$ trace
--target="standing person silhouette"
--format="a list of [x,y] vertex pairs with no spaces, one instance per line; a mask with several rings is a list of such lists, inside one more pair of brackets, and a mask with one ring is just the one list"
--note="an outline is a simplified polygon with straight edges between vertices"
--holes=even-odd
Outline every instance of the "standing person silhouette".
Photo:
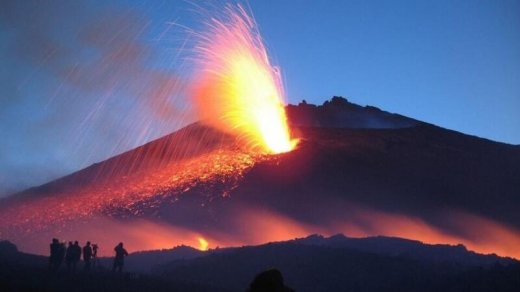
[[50,246],[49,268],[52,272],[58,270],[59,266],[60,254],[60,243],[58,239],[54,238],[53,237],[51,245]]
[[96,268],[97,264],[97,258],[98,246],[97,244],[93,244],[92,247],[92,267],[95,268]]
[[128,256],[128,252],[123,248],[123,244],[121,241],[114,249],[114,250],[116,254],[114,260],[113,267],[113,271],[116,271],[116,269],[120,272],[122,272],[122,269],[124,265],[124,257],[127,256]]
[[73,247],[72,245],[73,250],[72,259],[72,268],[74,272],[76,271],[76,267],[81,258],[81,253],[82,251],[80,246],[79,245],[78,241],[75,241]]
[[66,250],[65,259],[67,270],[69,272],[70,272],[73,261],[74,255],[74,249],[72,241],[69,241],[68,245]]
[[86,271],[90,270],[91,264],[91,260],[93,252],[92,249],[90,241],[87,241],[86,245],[83,247],[83,251],[84,269]]
[[57,258],[56,269],[59,269],[65,258],[66,250],[65,242],[60,242],[59,245],[57,253]]

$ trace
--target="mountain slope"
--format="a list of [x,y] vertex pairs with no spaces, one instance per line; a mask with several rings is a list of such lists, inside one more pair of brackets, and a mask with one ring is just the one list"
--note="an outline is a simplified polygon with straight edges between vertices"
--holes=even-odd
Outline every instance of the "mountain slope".
[[[49,238],[89,240],[100,243],[105,253],[119,241],[125,241],[131,250],[153,249],[181,244],[198,245],[199,238],[206,238],[211,247],[253,244],[304,236],[314,233],[327,234],[343,233],[356,236],[381,235],[404,237],[430,243],[464,243],[470,250],[519,257],[520,233],[520,195],[520,147],[473,137],[374,109],[356,106],[338,98],[326,105],[295,107],[289,110],[289,117],[298,120],[291,130],[302,140],[296,150],[281,155],[269,156],[257,155],[241,149],[233,138],[199,124],[193,124],[173,134],[38,188],[34,188],[3,202],[0,207],[0,237],[12,240],[24,250],[46,253]],[[334,124],[321,121],[323,113],[335,112],[339,116],[349,113],[356,110],[357,118],[352,121],[347,117]],[[325,127],[308,126],[317,119]],[[367,123],[377,117],[378,123]]]

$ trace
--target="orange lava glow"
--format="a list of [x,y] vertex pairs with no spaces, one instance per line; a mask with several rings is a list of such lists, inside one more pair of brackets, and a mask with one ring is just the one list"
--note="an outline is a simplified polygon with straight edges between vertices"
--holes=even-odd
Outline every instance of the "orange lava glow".
[[460,227],[458,232],[450,232],[430,224],[419,218],[414,217],[401,214],[394,214],[368,209],[352,210],[352,218],[337,225],[331,226],[332,230],[339,230],[348,236],[362,237],[379,235],[406,238],[420,241],[427,244],[448,244],[453,245],[462,244],[470,250],[480,253],[487,254],[494,253],[501,256],[506,256],[520,259],[520,250],[516,247],[520,246],[520,231],[511,226],[507,226],[486,218],[461,212],[454,212],[450,215],[450,223],[454,226]]
[[208,32],[199,35],[199,41],[196,47],[198,70],[195,75],[192,93],[199,115],[203,121],[219,129],[238,136],[250,148],[267,153],[282,153],[290,151],[295,147],[297,141],[291,138],[283,105],[284,93],[280,73],[278,69],[270,64],[267,52],[254,21],[241,6],[236,6],[227,5],[222,18],[211,18],[207,24]]
[[[193,159],[188,159],[169,164],[161,168],[150,171],[139,172],[132,175],[115,178],[109,183],[94,184],[87,187],[74,188],[55,193],[51,196],[44,196],[34,199],[15,208],[5,208],[0,214],[0,238],[13,238],[17,235],[28,238],[35,234],[39,234],[58,229],[60,233],[67,234],[71,233],[65,226],[86,224],[90,226],[98,226],[97,231],[93,230],[90,234],[103,233],[113,236],[119,232],[117,228],[109,228],[105,221],[101,224],[91,223],[92,219],[100,216],[107,217],[125,217],[132,216],[139,217],[143,210],[157,206],[163,200],[176,201],[178,195],[188,191],[200,184],[209,183],[222,184],[232,188],[240,179],[256,162],[269,158],[264,155],[257,155],[246,152],[239,151],[233,146],[228,146]],[[184,243],[193,246],[199,246],[198,235],[189,236],[194,240],[187,242],[180,240],[182,232],[164,232],[165,227],[161,227],[161,234],[170,234],[165,241],[163,237],[157,237],[154,232],[146,232],[145,238],[153,239],[153,244],[132,238],[136,237],[125,230],[120,236],[136,242],[136,246],[151,248],[165,247],[156,244],[168,242],[167,246],[173,247],[173,243]],[[218,196],[226,196],[229,189],[223,188]],[[51,238],[55,236],[55,231],[47,236]],[[126,214],[121,214],[121,209]]]
[[208,250],[209,244],[207,240],[206,240],[202,237],[198,237],[199,249],[203,251],[204,251]]

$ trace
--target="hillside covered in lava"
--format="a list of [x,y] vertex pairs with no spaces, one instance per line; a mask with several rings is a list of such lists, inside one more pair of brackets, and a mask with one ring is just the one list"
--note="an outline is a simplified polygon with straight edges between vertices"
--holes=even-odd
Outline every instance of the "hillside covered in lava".
[[510,145],[470,136],[374,108],[355,105],[342,98],[335,98],[319,106],[303,103],[286,107],[292,133],[301,140],[296,149],[284,154],[266,155],[244,150],[235,138],[200,123],[195,123],[167,136],[47,184],[24,191],[0,201],[0,238],[15,242],[21,250],[46,254],[50,238],[89,240],[110,247],[123,240],[130,250],[150,250],[184,244],[206,248],[201,242],[208,242],[210,247],[256,244],[305,236],[315,233],[330,235],[338,233],[359,237],[374,235],[398,236],[430,243],[465,244],[470,250],[520,258],[520,192],[520,146]]

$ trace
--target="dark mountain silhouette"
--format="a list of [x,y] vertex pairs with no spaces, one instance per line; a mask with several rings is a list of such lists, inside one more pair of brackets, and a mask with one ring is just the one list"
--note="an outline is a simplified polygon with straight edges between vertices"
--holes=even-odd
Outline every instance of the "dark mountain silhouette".
[[8,241],[2,240],[4,241],[0,241],[0,265],[5,267],[10,265],[22,267],[45,266],[45,268],[48,264],[48,257],[41,256],[24,253],[19,251],[16,245]]
[[[159,225],[163,233],[169,228],[181,228],[180,237],[171,236],[170,245],[181,244],[187,230],[210,238],[213,245],[250,244],[287,239],[314,233],[344,233],[350,236],[389,235],[436,243],[465,244],[470,250],[519,257],[520,233],[520,146],[504,144],[448,130],[374,108],[354,105],[336,96],[332,101],[320,106],[304,104],[288,107],[288,114],[294,133],[301,138],[296,150],[284,154],[259,158],[241,150],[234,138],[197,123],[191,125],[172,134],[42,186],[31,189],[3,201],[0,206],[0,238],[12,240],[24,251],[46,253],[49,239],[58,233],[62,239],[77,238],[74,229],[81,229],[81,240],[93,240],[97,237],[108,238],[100,244],[105,247],[114,245],[110,237],[117,233],[119,239],[142,250],[149,248],[136,238],[135,233],[152,240],[159,232],[151,228],[137,228],[139,219]],[[123,231],[134,228],[129,235]]]
[[493,255],[486,255],[480,254],[467,250],[465,246],[461,244],[457,245],[437,244],[425,244],[419,241],[393,237],[386,237],[382,236],[362,238],[351,238],[347,237],[342,234],[338,234],[327,238],[320,235],[312,235],[305,238],[296,239],[289,242],[304,245],[320,246],[338,248],[343,248],[376,254],[397,257],[401,257],[433,263],[450,263],[463,266],[482,266],[493,265],[498,263],[506,265],[516,262],[510,258],[504,258]]
[[[155,269],[154,274],[159,274],[168,279],[180,279],[195,283],[209,283],[236,291],[242,291],[252,277],[259,271],[276,268],[282,271],[286,284],[297,291],[458,291],[462,288],[468,291],[514,291],[519,283],[520,267],[519,262],[510,260],[468,253],[464,248],[443,246],[431,246],[415,243],[409,249],[410,243],[402,239],[380,238],[359,239],[359,242],[369,242],[373,245],[383,246],[390,240],[399,242],[400,250],[409,251],[398,255],[391,255],[380,250],[376,253],[350,248],[345,244],[338,244],[338,237],[320,238],[318,245],[314,244],[316,236],[287,242],[271,243],[259,246],[228,249],[191,260],[178,260]],[[460,256],[453,259],[432,257],[429,255],[440,255],[444,252],[456,253]],[[419,246],[424,250],[422,255],[413,254]],[[340,241],[345,243],[345,236]]]
[[[46,257],[20,253],[12,243],[0,242],[0,287],[3,291],[38,290],[67,291],[90,291],[94,289],[125,291],[244,291],[259,272],[273,268],[281,270],[286,285],[298,291],[511,291],[515,291],[520,283],[520,262],[510,259],[472,253],[460,246],[428,245],[403,239],[379,237],[352,239],[339,234],[328,238],[316,235],[304,238],[255,246],[219,249],[196,253],[187,247],[179,247],[169,250],[142,252],[131,254],[125,263],[136,266],[158,260],[151,274],[145,275],[131,271],[120,276],[109,271],[109,259],[103,260],[108,263],[89,273],[68,274],[64,267],[55,274],[48,272]],[[175,258],[166,262],[157,259],[161,256]]]
[[[174,261],[175,260],[187,260],[203,256],[207,253],[188,246],[179,246],[171,249],[167,249],[148,251],[141,251],[132,253],[127,257],[125,265],[125,270],[132,272],[145,273],[150,273],[153,267],[159,265]],[[109,267],[112,263],[112,258],[102,258],[101,263]]]
[[[406,258],[428,263],[447,264],[469,267],[478,267],[491,266],[496,264],[505,265],[517,263],[515,259],[493,255],[480,254],[467,250],[464,245],[427,244],[417,241],[400,238],[379,236],[375,237],[357,238],[346,237],[342,233],[329,237],[325,237],[321,235],[310,235],[306,237],[291,240],[280,243],[322,247],[338,248],[385,256]],[[154,268],[176,261],[189,261],[193,259],[207,256],[211,254],[229,253],[241,249],[236,247],[219,248],[207,251],[201,251],[188,246],[180,246],[170,249],[134,252],[129,255],[125,264],[125,270],[140,273],[150,273]],[[112,263],[112,258],[100,258],[101,264],[109,267]]]

